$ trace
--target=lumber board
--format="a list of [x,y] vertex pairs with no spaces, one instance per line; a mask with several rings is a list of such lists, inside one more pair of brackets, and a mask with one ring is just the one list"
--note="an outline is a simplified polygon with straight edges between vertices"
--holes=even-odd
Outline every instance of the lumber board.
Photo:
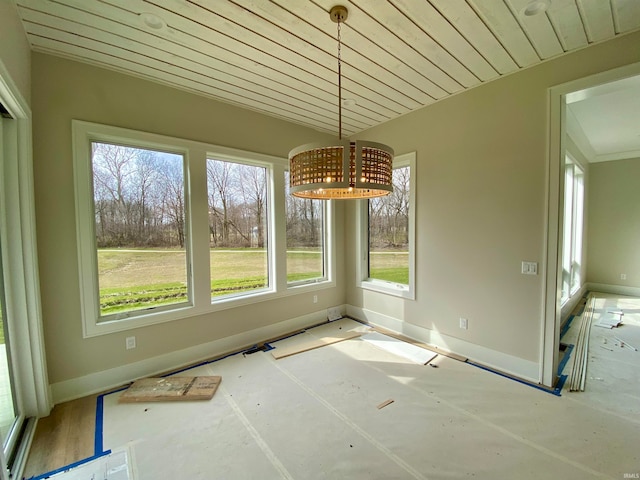
[[208,400],[212,398],[221,381],[221,376],[176,376],[174,377],[153,377],[141,379],[134,382],[119,398],[119,403],[149,402],[158,401],[175,401]]
[[289,347],[277,348],[272,351],[272,354],[275,359],[278,359],[315,349],[361,336],[361,332],[347,331],[348,332],[343,332],[327,337],[317,338],[311,339]]
[[468,358],[438,347],[420,342],[414,340],[409,337],[399,334],[381,327],[375,326],[371,326],[372,330],[377,332],[406,342],[431,351],[451,358],[463,362],[467,362]]

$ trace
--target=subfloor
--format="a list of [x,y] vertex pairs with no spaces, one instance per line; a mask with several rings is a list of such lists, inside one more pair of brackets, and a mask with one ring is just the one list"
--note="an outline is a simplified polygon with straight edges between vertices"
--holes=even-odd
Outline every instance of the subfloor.
[[[610,351],[598,348],[590,356],[586,393],[562,392],[560,397],[440,354],[428,365],[418,365],[357,338],[276,360],[269,351],[236,355],[177,374],[222,376],[222,384],[211,401],[118,404],[119,392],[98,396],[103,420],[85,428],[96,436],[88,454],[125,451],[131,479],[147,480],[180,479],[447,479],[457,478],[496,479],[537,479],[640,478],[640,384],[638,377],[640,352],[624,349]],[[367,330],[366,326],[345,318],[273,344],[276,349],[350,330]],[[48,464],[38,452],[43,447],[38,438],[47,438],[40,422],[25,478],[61,467]],[[620,328],[613,335],[640,329],[631,317],[640,311],[639,299]],[[563,341],[571,341],[571,328]],[[54,423],[59,433],[66,429]],[[390,399],[393,403],[377,408]]]

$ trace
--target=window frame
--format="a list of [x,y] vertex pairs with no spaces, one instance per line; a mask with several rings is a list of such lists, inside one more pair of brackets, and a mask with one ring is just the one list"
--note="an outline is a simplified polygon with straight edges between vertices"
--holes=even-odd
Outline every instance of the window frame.
[[360,200],[357,210],[358,240],[358,260],[356,270],[356,286],[360,288],[411,300],[415,300],[415,242],[416,234],[415,230],[416,192],[416,151],[394,157],[393,169],[405,167],[409,167],[409,232],[408,236],[409,244],[409,284],[405,285],[369,277],[369,200]]
[[[72,120],[72,136],[76,217],[76,230],[80,296],[83,337],[87,338],[187,318],[309,291],[335,287],[334,231],[332,207],[325,207],[328,213],[325,219],[325,255],[331,255],[326,267],[327,275],[324,281],[292,286],[286,282],[286,237],[284,217],[284,172],[287,167],[287,159],[268,155],[123,128],[74,120]],[[91,156],[91,143],[95,141],[144,148],[183,155],[185,159],[185,228],[188,280],[191,284],[189,302],[115,314],[101,318],[99,314],[99,301]],[[269,284],[267,288],[240,294],[212,298],[210,288],[210,264],[206,164],[207,158],[264,167],[267,174],[267,232]]]
[[[582,288],[580,274],[582,267],[582,254],[584,238],[585,176],[585,169],[567,152],[565,156],[565,162],[563,170],[564,183],[563,214],[563,235],[560,264],[562,269],[561,300],[562,307]],[[565,283],[568,288],[565,290]]]

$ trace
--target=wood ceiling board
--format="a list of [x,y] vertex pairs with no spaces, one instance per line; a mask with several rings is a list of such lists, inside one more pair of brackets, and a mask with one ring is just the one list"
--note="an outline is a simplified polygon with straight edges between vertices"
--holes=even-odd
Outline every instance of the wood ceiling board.
[[[461,91],[465,87],[475,86],[481,82],[463,65],[395,7],[387,2],[359,2],[360,6],[350,2],[351,8],[365,17],[382,18],[384,26],[390,34],[372,35],[373,40],[383,48],[388,49],[396,55],[411,59],[409,63],[431,79],[442,88],[450,93]],[[325,5],[332,4],[331,0],[319,0]],[[427,60],[427,64],[423,63],[423,59]],[[419,68],[420,63],[424,66]],[[435,70],[428,66],[433,66]]]
[[516,20],[514,16],[503,0],[468,0],[469,4],[492,32],[501,44],[514,60],[521,68],[527,67],[535,64],[539,62],[540,58],[536,51]]
[[617,33],[625,33],[640,28],[640,2],[636,0],[612,0],[614,22]]
[[[430,104],[436,99],[446,97],[446,92],[422,75],[399,60],[354,29],[352,12],[350,11],[348,21],[342,27],[342,41],[341,56],[347,68],[343,65],[342,76],[350,77],[348,68],[358,68],[364,73],[378,78],[422,105]],[[254,9],[258,9],[264,18],[284,29],[290,28],[294,35],[318,47],[322,47],[328,54],[336,56],[335,61],[337,65],[337,25],[330,19],[328,12],[314,4],[305,2],[285,3],[275,8],[272,2],[264,0],[252,0],[249,5]],[[311,25],[299,22],[294,23],[293,19],[306,19]],[[384,30],[378,28],[376,34],[384,34]]]
[[132,385],[119,396],[118,403],[130,403],[164,401],[175,401],[208,400],[212,398],[220,384],[222,379],[222,376],[172,376],[168,377],[158,377],[146,378],[135,381]]
[[584,25],[578,8],[574,0],[554,0],[550,5],[547,11],[547,15],[555,30],[564,51],[569,51],[587,46],[588,42]]
[[417,2],[413,0],[391,0],[394,5],[416,24],[420,25],[423,30],[438,43],[445,46],[448,52],[464,65],[481,81],[487,81],[498,77],[498,73],[452,25],[444,18],[440,14],[429,2]]
[[578,0],[577,5],[582,19],[584,23],[585,30],[589,43],[598,42],[614,36],[615,32],[611,7],[610,2],[604,2],[601,0]]
[[[415,27],[415,25],[403,16],[398,14],[394,7],[379,1],[375,6],[377,14],[386,20],[382,23],[376,20],[355,4],[349,3],[349,17],[348,23],[349,31],[357,32],[362,38],[369,37],[369,41],[378,46],[380,51],[388,51],[392,56],[417,73],[420,76],[411,81],[435,98],[440,98],[462,90],[463,86],[445,71],[445,65],[435,63],[415,49],[417,43],[431,40]],[[408,38],[412,29],[418,30],[412,34],[418,36],[419,42],[412,42]],[[419,79],[424,78],[429,83],[429,87],[424,87],[424,80]],[[325,0],[320,0],[324,5],[328,5],[332,2]],[[365,3],[362,8],[372,7],[370,3]],[[397,15],[390,15],[385,11],[388,9]],[[353,21],[350,19],[353,13]]]
[[[345,26],[342,27],[342,41],[345,46],[366,57],[372,62],[377,63],[400,78],[412,87],[406,93],[413,95],[416,100],[430,103],[434,100],[446,97],[452,91],[459,91],[461,87],[441,70],[391,33],[386,25],[381,25],[349,2],[344,2],[350,13]],[[323,10],[329,10],[335,2],[318,0],[323,9],[312,8],[312,4],[304,2],[296,2],[290,5],[289,9],[297,15],[307,18],[317,16],[320,10],[324,16],[319,18],[316,26],[332,38],[336,36],[336,24],[330,21],[326,22],[322,19],[330,16]],[[280,4],[285,5],[287,0],[277,0]],[[412,94],[413,90],[419,91],[418,95]]]
[[[262,20],[257,16],[229,2],[221,2],[215,6],[215,16],[201,0],[194,0],[201,8],[196,15],[208,23],[213,22],[220,23],[218,14],[246,26],[240,33],[229,27],[230,21],[225,22],[217,27],[231,35],[239,36],[251,35],[259,37],[255,41],[269,44],[269,50],[274,45],[289,50],[288,56],[299,58],[303,57],[317,65],[315,69],[319,75],[337,79],[337,53],[328,52],[336,52],[337,46],[336,41],[325,35],[315,37],[319,43],[313,45],[280,27],[269,22]],[[344,53],[343,78],[352,80],[352,85],[359,85],[363,88],[370,91],[369,95],[379,96],[378,102],[385,98],[395,103],[402,110],[409,111],[420,107],[420,103],[398,89],[391,86],[394,82],[394,75],[380,68],[372,68],[372,64],[362,57],[345,48]],[[315,28],[311,28],[307,25],[304,30],[306,35],[314,35]],[[293,25],[288,25],[293,31],[301,26],[301,22],[297,22]],[[327,16],[326,21],[332,22]],[[327,76],[326,70],[331,71]]]
[[465,38],[492,66],[498,73],[503,74],[510,73],[517,70],[518,66],[487,26],[481,19],[473,8],[468,5],[465,0],[431,0],[431,2],[438,10]]
[[531,16],[526,16],[522,13],[531,1],[527,0],[505,0],[510,7],[513,15],[524,31],[541,59],[547,59],[561,54],[564,52],[553,27],[546,14],[542,14]]

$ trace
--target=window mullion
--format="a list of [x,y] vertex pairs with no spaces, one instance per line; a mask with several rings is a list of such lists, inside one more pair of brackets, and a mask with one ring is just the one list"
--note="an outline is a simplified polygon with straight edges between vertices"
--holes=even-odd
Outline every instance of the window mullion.
[[198,310],[207,308],[211,302],[210,274],[209,235],[206,164],[207,154],[206,150],[191,148],[188,155],[188,172],[190,224],[191,248],[189,258],[191,267],[190,271],[193,284],[193,304]]

